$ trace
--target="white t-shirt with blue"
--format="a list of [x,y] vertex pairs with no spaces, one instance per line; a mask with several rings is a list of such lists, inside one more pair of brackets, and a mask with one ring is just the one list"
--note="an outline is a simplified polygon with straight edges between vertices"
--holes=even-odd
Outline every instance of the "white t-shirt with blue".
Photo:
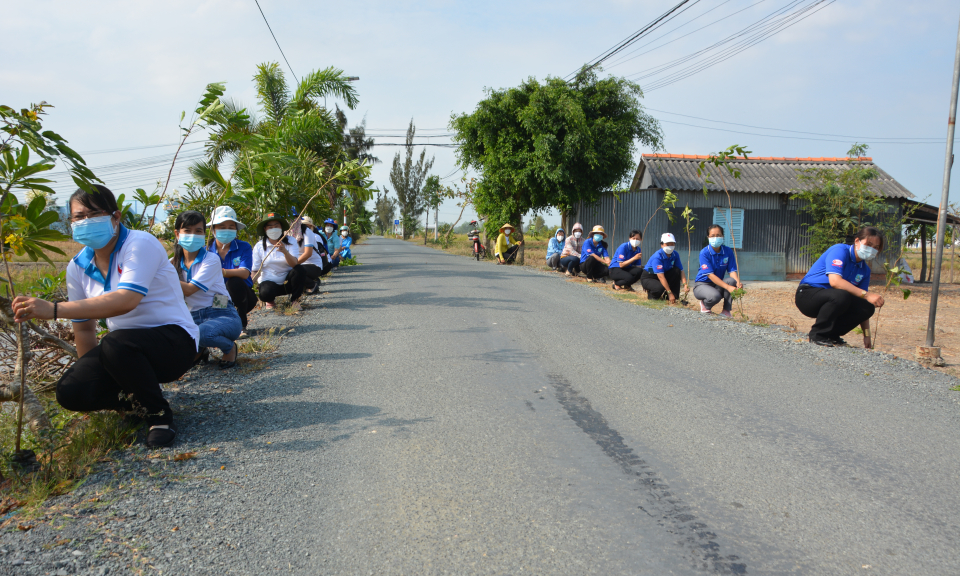
[[183,262],[174,263],[171,258],[171,263],[183,270],[185,281],[200,289],[184,299],[191,312],[213,306],[214,295],[225,295],[229,301],[229,294],[226,288],[220,258],[217,253],[208,251],[204,248],[200,248],[190,268],[184,268]]
[[[199,344],[199,331],[184,301],[177,273],[170,263],[165,249],[158,239],[146,232],[127,229],[120,224],[116,244],[111,255],[107,274],[105,279],[94,261],[94,251],[87,246],[71,260],[67,267],[66,278],[69,301],[76,301],[93,298],[118,289],[131,290],[144,296],[139,303],[131,312],[105,320],[110,331],[139,328],[152,328],[165,325],[178,325],[188,332],[195,341]],[[72,322],[84,322],[89,320],[76,319]]]

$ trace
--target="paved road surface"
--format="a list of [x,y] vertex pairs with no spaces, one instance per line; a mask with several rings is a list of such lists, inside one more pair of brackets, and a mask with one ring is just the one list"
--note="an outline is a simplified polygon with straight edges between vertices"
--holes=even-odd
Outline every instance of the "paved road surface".
[[316,574],[851,574],[928,575],[960,574],[958,406],[946,378],[853,351],[826,351],[794,342],[797,337],[674,312],[651,310],[611,298],[596,289],[525,269],[495,266],[393,240],[372,238],[354,249],[363,265],[337,274],[321,309],[309,311],[293,337],[285,340],[280,362],[242,385],[249,393],[234,412],[187,431],[183,441],[220,441],[226,471],[210,466],[225,482],[181,498],[175,517],[154,518],[146,550],[167,573]]

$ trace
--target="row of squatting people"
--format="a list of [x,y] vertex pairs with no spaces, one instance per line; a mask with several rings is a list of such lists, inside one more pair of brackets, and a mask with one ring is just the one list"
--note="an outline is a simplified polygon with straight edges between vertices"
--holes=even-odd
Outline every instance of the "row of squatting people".
[[[171,409],[159,384],[177,380],[194,364],[206,347],[218,347],[224,352],[221,369],[235,365],[237,340],[257,299],[252,290],[251,269],[258,269],[255,252],[248,243],[236,240],[236,231],[244,229],[231,208],[218,206],[211,221],[215,238],[205,247],[206,221],[200,213],[187,211],[178,217],[174,228],[178,240],[171,260],[164,247],[152,234],[123,227],[115,197],[107,187],[97,185],[90,191],[78,190],[68,200],[74,240],[85,246],[66,266],[68,302],[54,302],[23,296],[14,299],[12,306],[17,323],[32,319],[71,319],[79,359],[61,376],[56,389],[57,402],[64,408],[80,412],[112,410],[140,415],[148,426],[147,446],[170,446],[176,437]],[[109,331],[98,343],[96,319],[105,319]],[[271,215],[260,226],[264,239],[277,234],[267,232]]]

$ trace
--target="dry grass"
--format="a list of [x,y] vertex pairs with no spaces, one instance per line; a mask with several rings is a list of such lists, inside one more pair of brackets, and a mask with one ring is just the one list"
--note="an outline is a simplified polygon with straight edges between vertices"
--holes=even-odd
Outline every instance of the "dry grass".
[[277,353],[282,337],[282,333],[287,327],[271,328],[261,334],[241,340],[237,342],[238,350],[239,354],[260,355]]

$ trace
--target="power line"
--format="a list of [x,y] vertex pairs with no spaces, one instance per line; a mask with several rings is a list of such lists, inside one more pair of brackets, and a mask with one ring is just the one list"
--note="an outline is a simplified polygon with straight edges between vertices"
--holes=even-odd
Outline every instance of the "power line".
[[293,71],[285,55],[280,46],[278,41],[269,24],[262,9],[259,4],[258,0],[254,0],[260,12],[276,44],[288,67],[298,84],[300,83],[296,75]]
[[[780,139],[804,140],[815,141],[849,143],[849,140],[843,140],[820,138],[812,138],[796,136],[790,136],[762,134],[735,130],[697,125],[688,123],[665,120],[661,120],[660,122],[716,131]],[[911,145],[916,144],[931,144],[942,145],[943,141],[913,141],[909,142],[897,141],[874,141],[863,142],[871,144],[895,144],[902,145],[907,144]]]
[[944,139],[917,137],[872,137],[841,135],[837,134],[819,133],[758,126],[717,120],[672,112],[646,107],[647,110],[699,120],[717,123],[763,130],[777,131],[820,136],[825,136],[858,140],[916,140],[933,141],[941,143],[945,141]]

